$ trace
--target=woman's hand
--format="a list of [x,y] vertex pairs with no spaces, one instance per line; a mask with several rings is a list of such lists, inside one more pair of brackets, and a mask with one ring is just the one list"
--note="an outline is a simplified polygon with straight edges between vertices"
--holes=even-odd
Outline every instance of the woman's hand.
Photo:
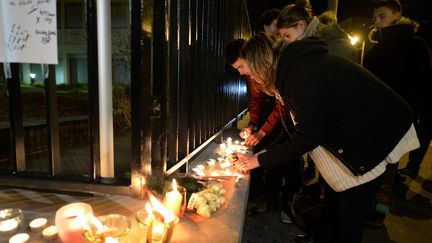
[[246,139],[252,134],[253,130],[253,128],[249,127],[245,127],[247,128],[244,128],[240,131],[239,135],[242,139]]
[[246,138],[244,144],[247,145],[254,146],[258,144],[263,138],[266,134],[260,130],[260,131],[256,132],[258,133],[252,134]]
[[244,173],[252,169],[259,167],[260,165],[258,161],[257,155],[250,155],[237,153],[236,155],[238,159],[235,163],[235,165],[236,169]]

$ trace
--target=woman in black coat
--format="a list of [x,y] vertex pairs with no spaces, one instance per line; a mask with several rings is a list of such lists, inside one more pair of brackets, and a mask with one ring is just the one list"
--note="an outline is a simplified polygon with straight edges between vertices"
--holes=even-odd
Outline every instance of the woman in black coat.
[[333,199],[327,204],[326,213],[333,216],[328,218],[326,224],[335,221],[335,233],[329,237],[338,242],[360,242],[363,231],[363,220],[379,186],[381,176],[388,161],[396,164],[401,155],[419,145],[412,124],[413,113],[409,105],[396,93],[368,71],[360,66],[343,58],[328,53],[327,45],[323,41],[308,39],[294,42],[281,51],[279,42],[267,34],[261,33],[250,39],[241,52],[243,57],[248,63],[254,79],[266,88],[269,94],[275,93],[285,103],[286,114],[290,114],[296,124],[290,139],[262,153],[251,156],[239,155],[238,168],[249,170],[260,166],[268,169],[284,163],[294,162],[300,156],[310,151],[324,154],[325,160],[323,164],[318,155],[312,158],[329,186],[326,190],[325,197]]

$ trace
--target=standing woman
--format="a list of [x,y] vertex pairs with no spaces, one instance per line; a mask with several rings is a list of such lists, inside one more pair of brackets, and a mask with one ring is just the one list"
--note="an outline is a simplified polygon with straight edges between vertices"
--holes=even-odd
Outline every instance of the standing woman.
[[309,37],[319,38],[323,40],[328,44],[329,52],[339,55],[357,63],[359,62],[357,51],[351,43],[347,33],[343,30],[337,22],[337,18],[335,12],[327,11],[318,16],[312,16],[312,8],[308,0],[296,0],[294,4],[287,5],[282,9],[277,21],[277,26],[279,30],[279,34],[283,37],[286,44]]
[[326,43],[319,40],[306,39],[294,42],[281,51],[279,43],[267,33],[260,33],[249,40],[242,50],[242,56],[249,65],[253,79],[265,87],[266,92],[276,92],[285,105],[286,114],[290,114],[296,125],[290,139],[274,147],[255,155],[239,155],[237,166],[243,169],[250,170],[258,167],[269,168],[282,164],[295,163],[297,158],[305,153],[309,153],[327,184],[325,191],[325,213],[323,217],[323,225],[334,225],[334,230],[327,236],[334,242],[361,242],[364,226],[364,219],[381,181],[381,176],[384,172],[388,163],[396,163],[403,154],[418,147],[418,142],[412,122],[413,111],[403,99],[376,77],[362,67],[336,55],[329,54]]

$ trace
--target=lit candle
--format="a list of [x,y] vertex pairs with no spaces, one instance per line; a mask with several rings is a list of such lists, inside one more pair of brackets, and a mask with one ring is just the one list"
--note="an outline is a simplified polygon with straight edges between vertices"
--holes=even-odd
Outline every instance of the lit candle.
[[30,238],[30,235],[26,233],[18,233],[20,234],[16,234],[9,239],[9,243],[23,243],[27,242]]
[[155,241],[160,242],[158,241],[163,242],[164,233],[165,229],[165,227],[164,223],[163,223],[158,220],[157,220],[155,221],[154,221],[152,229],[152,240]]
[[17,219],[11,219],[7,220],[0,222],[0,233],[13,233],[18,227],[19,223]]
[[33,219],[29,224],[30,229],[33,231],[38,231],[45,227],[47,223],[47,219],[45,218],[35,218],[37,219]]
[[56,238],[57,236],[57,227],[54,225],[50,225],[52,226],[49,226],[42,231],[42,235],[43,239],[47,240],[51,240]]
[[110,237],[106,237],[105,239],[105,243],[118,243],[118,239]]
[[56,213],[55,220],[55,224],[57,227],[59,239],[64,243],[84,243],[85,241],[82,235],[84,230],[82,225],[87,222],[80,222],[83,221],[88,220],[90,216],[93,216],[93,212],[91,206],[85,203],[72,203],[60,208]]
[[147,216],[144,220],[144,224],[147,226],[151,226],[153,222],[155,219],[151,205],[148,203],[146,203],[145,210],[146,208]]
[[225,150],[227,147],[228,146],[224,143],[221,143],[220,145],[220,149]]
[[135,173],[132,178],[132,189],[134,193],[134,195],[140,198],[143,198],[144,196],[144,188],[146,184],[146,181],[144,176],[139,173]]
[[181,208],[183,197],[179,191],[177,189],[177,184],[174,178],[172,181],[172,191],[167,192],[165,196],[165,201],[164,205],[166,209],[174,214],[174,215],[179,216]]

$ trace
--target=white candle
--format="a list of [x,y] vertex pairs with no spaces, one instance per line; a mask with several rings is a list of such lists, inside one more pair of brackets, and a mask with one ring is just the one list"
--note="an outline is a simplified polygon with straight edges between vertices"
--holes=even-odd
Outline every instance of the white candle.
[[15,231],[18,227],[19,223],[17,219],[11,219],[0,222],[0,233],[11,233]]
[[110,237],[106,237],[105,239],[105,243],[118,243],[118,239]]
[[165,208],[174,214],[174,215],[179,216],[181,208],[182,201],[183,199],[181,194],[177,189],[177,185],[175,179],[173,179],[172,184],[172,186],[173,190],[166,193],[165,198]]
[[29,224],[30,229],[33,231],[38,231],[45,227],[47,223],[47,219],[45,218],[35,218],[37,219],[33,219]]
[[42,235],[44,239],[49,240],[53,239],[57,237],[57,227],[54,225],[50,225],[52,226],[49,226],[42,231]]
[[64,243],[86,243],[82,235],[84,230],[82,224],[86,222],[81,222],[80,219],[89,219],[93,214],[92,208],[89,204],[83,203],[72,203],[60,208],[56,213],[55,220],[55,224],[57,227],[59,239]]
[[28,241],[30,237],[29,234],[25,233],[21,233],[17,234],[13,236],[9,239],[9,243],[24,243]]

